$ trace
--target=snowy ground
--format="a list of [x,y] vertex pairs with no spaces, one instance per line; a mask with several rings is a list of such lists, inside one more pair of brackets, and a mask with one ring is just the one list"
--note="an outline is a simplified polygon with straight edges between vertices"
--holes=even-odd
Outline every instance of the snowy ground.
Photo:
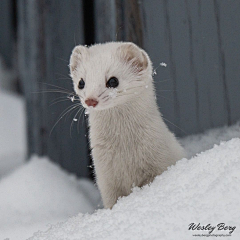
[[79,213],[91,213],[97,208],[100,201],[100,196],[98,191],[91,181],[85,179],[77,180],[73,175],[69,175],[47,159],[34,157],[27,163],[20,167],[12,173],[0,180],[0,239],[8,238],[12,239],[21,240],[26,239],[31,236],[35,231],[47,229],[51,224],[55,224]]
[[[112,211],[108,210],[99,210],[92,215],[83,215],[78,213],[91,213],[97,208],[100,201],[99,193],[93,184],[87,180],[77,180],[74,176],[67,173],[48,160],[35,157],[28,163],[24,163],[25,147],[24,120],[24,104],[19,97],[9,95],[4,92],[0,92],[1,111],[0,130],[0,212],[0,239],[25,240],[39,230],[46,231],[34,235],[33,239],[124,239],[192,239],[193,232],[186,229],[191,222],[216,225],[221,222],[237,227],[233,233],[231,239],[239,239],[240,216],[239,209],[240,196],[239,185],[240,168],[239,164],[240,156],[240,140],[235,139],[189,160],[182,160],[156,179],[152,185],[141,190],[135,189],[133,194],[126,198],[121,199]],[[180,141],[187,151],[189,158],[197,153],[212,148],[215,143],[219,144],[222,140],[226,141],[235,137],[240,137],[240,123],[233,126],[208,131],[204,134],[190,136]]]
[[0,91],[0,178],[7,174],[22,164],[23,164],[25,158],[26,150],[25,122],[24,108],[24,104],[21,98],[15,95],[6,92]]
[[[142,190],[135,188],[133,193],[129,196],[119,200],[112,210],[98,210],[92,214],[84,214],[91,213],[98,208],[100,201],[99,192],[91,182],[85,179],[78,179],[64,171],[47,159],[34,156],[30,162],[25,163],[26,145],[24,107],[23,99],[0,90],[0,239],[23,240],[33,236],[31,240],[92,239],[172,239],[176,240],[199,239],[191,235],[196,234],[208,233],[208,231],[188,230],[188,224],[193,223],[210,224],[214,226],[219,223],[224,223],[229,226],[236,226],[231,237],[224,237],[224,239],[240,239],[240,177],[240,139],[234,139],[213,148],[215,144],[235,138],[240,138],[240,126],[238,122],[235,126],[211,130],[203,134],[188,137],[180,140],[187,152],[189,160],[181,160],[162,175],[157,177],[151,186],[146,186]],[[196,157],[190,158],[201,151],[206,151]],[[228,235],[229,231],[223,231],[219,233]],[[215,229],[211,234],[219,234]],[[41,229],[40,233],[32,234]]]
[[101,240],[142,239],[182,240],[195,239],[194,234],[205,234],[209,237],[209,230],[197,231],[199,230],[188,230],[190,224],[201,224],[201,226],[205,226],[210,223],[213,228],[222,223],[227,228],[225,231],[220,229],[213,229],[211,239],[216,239],[216,235],[220,234],[228,235],[224,239],[240,240],[240,187],[240,139],[236,138],[224,143],[189,160],[185,159],[178,161],[176,165],[171,167],[161,175],[157,177],[151,185],[143,187],[143,189],[135,188],[132,194],[119,200],[112,210],[99,210],[91,215],[85,214],[80,214],[64,222],[53,226],[45,232],[35,233],[31,240],[72,240],[81,239],[88,240],[97,239]]
[[240,138],[240,121],[237,123],[229,127],[225,126],[225,127],[213,129],[209,130],[202,134],[199,134],[186,137],[182,139],[180,139],[180,141],[182,145],[185,149],[187,154],[187,158],[189,158],[197,154],[210,149],[215,145],[213,144],[219,144],[223,141],[227,141],[232,139],[233,138]]

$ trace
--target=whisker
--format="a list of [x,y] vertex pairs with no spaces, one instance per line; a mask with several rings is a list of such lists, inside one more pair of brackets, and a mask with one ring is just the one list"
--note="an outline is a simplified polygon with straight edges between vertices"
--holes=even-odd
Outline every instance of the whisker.
[[[156,71],[161,65],[162,67],[162,63],[158,63],[160,64],[154,69],[153,68],[153,73],[157,73],[156,72]],[[156,74],[154,74],[154,75],[155,75]]]
[[79,104],[80,103],[76,103],[72,105],[67,107],[60,115],[61,116],[64,112],[65,114],[65,110],[66,111],[72,107],[78,106]]
[[67,76],[63,74],[59,73],[55,73],[55,75],[58,75],[71,80],[73,79],[71,77],[67,75]]
[[83,119],[82,123],[82,127],[83,127],[85,119],[86,121],[87,119],[86,120],[85,109],[86,111],[85,107],[82,113]]
[[118,32],[119,32],[122,27],[123,26],[120,26],[117,31],[115,37],[115,41],[117,41]]
[[[81,119],[81,115],[82,116],[85,109],[84,106],[81,110],[78,120],[77,129],[79,135],[79,123]],[[84,117],[83,120],[84,122]]]
[[176,92],[178,90],[158,90],[161,92]]
[[129,88],[125,88],[124,90],[118,91],[118,93],[122,93],[122,92],[126,91],[137,88],[145,87],[147,85],[143,84],[145,85],[141,85]]
[[158,94],[155,94],[158,96],[163,98],[172,102],[175,102],[171,99],[170,99]]
[[133,80],[129,82],[129,83],[137,81],[139,82],[143,82],[144,81],[140,79],[138,80]]
[[117,95],[116,98],[119,97],[130,95],[135,95],[135,93],[131,93],[127,94]]
[[171,124],[175,127],[182,131],[183,133],[187,134],[187,132],[182,129],[174,124],[170,121],[167,119],[163,117],[162,116],[163,119]]
[[108,96],[108,98],[104,101],[103,102],[103,103],[107,102],[110,98],[110,96]]
[[71,106],[66,109],[61,113],[59,118],[52,128],[49,135],[50,137],[53,130],[60,120],[68,113],[80,105],[78,104],[74,104],[76,105]]
[[54,102],[49,105],[49,107],[58,103],[65,101],[69,101],[69,99],[61,99],[63,100],[59,100]]
[[[171,80],[171,78],[167,78],[169,79],[165,79],[157,82],[163,83],[161,82],[166,82]],[[139,79],[137,80],[133,80],[128,83],[135,82],[143,82],[143,80]]]
[[72,129],[73,122],[75,121],[75,120],[78,114],[81,110],[82,109],[80,105],[78,112],[77,110],[77,112],[74,116],[71,123],[70,128],[70,136],[72,139],[72,133],[71,135]]
[[70,62],[62,58],[57,57],[58,59],[68,63]]
[[56,85],[42,82],[39,82],[39,83],[50,86],[59,88],[60,89],[68,91],[70,90]]
[[[81,103],[80,98],[84,98],[79,94],[77,95],[70,96],[72,95],[70,95],[66,98],[69,98],[73,103],[76,99],[77,100]],[[76,97],[76,98],[75,99],[75,97]]]
[[101,97],[103,93],[104,93],[109,89],[105,89],[98,97]]
[[107,95],[102,98],[100,99],[102,100],[110,96],[108,95]]
[[75,99],[75,96],[67,95],[69,96],[65,96],[59,97],[51,101],[49,106],[51,106],[55,104],[60,102],[67,101],[71,100],[71,102],[75,102],[73,101],[78,100],[80,99],[78,98]]
[[75,47],[77,44],[76,43],[75,32],[74,33],[74,41]]
[[60,96],[62,97],[58,97],[51,101],[50,103],[52,103],[57,100],[62,99],[64,98],[65,99],[69,97],[65,96]]
[[[64,120],[66,124],[66,121],[70,118],[72,117],[70,116],[74,114],[74,111],[70,111],[66,114],[65,118],[66,119]],[[74,110],[76,110],[75,108]]]
[[[73,105],[77,104],[76,105],[78,104],[80,107],[83,107],[81,103],[80,99],[76,99],[74,100],[79,101]],[[72,113],[69,113],[69,115],[66,115],[65,120],[65,122],[68,118],[69,116],[70,118]]]
[[60,93],[64,94],[77,96],[74,92],[70,92],[62,91],[55,89],[45,89],[41,91],[31,92],[34,93]]
[[171,78],[167,78],[169,79],[165,79],[157,82],[163,83],[161,82],[166,82],[171,80]]
[[55,79],[60,80],[73,80],[69,77],[70,78],[64,77],[66,78],[60,77],[62,78],[58,77]]

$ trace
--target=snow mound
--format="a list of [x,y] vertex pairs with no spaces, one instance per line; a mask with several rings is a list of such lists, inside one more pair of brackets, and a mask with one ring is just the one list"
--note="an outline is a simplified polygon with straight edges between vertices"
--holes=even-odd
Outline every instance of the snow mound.
[[[0,90],[0,151],[0,178],[7,174],[18,167],[24,163],[26,151],[26,125],[25,127],[26,118],[24,113],[25,111],[25,107],[24,102],[22,98],[16,95],[5,92]],[[0,80],[1,78],[1,70],[0,72]]]
[[[19,168],[16,171],[1,179],[0,190],[0,239],[7,237],[15,237],[16,234],[23,236],[22,232],[24,228],[26,232],[26,238],[31,236],[30,226],[39,223],[33,229],[32,233],[40,229],[47,229],[46,225],[50,223],[57,223],[75,215],[77,213],[81,212],[83,213],[92,212],[96,209],[100,199],[100,196],[98,191],[90,180],[83,179],[79,180],[74,176],[67,173],[59,167],[45,158],[40,159],[36,157],[33,157],[30,162]],[[13,225],[15,234],[14,236],[5,235],[4,232],[9,235],[9,230]],[[20,227],[19,231],[15,230]]]
[[193,156],[198,153],[211,149],[214,145],[215,144],[220,144],[220,142],[225,141],[231,140],[233,138],[240,138],[240,122],[237,122],[237,123],[231,126],[226,126],[218,128],[208,130],[203,133],[194,135],[191,135],[178,140],[180,141],[180,142],[186,151],[188,159],[189,158]]
[[16,89],[16,84],[15,82],[17,78],[17,74],[15,69],[11,68],[12,69],[7,68],[3,58],[4,57],[0,56],[0,89],[4,89],[10,91],[15,91]]
[[[199,231],[188,230],[189,224],[194,223],[204,225],[211,224],[213,227],[220,223],[224,223],[228,226],[237,226],[230,238],[225,237],[224,239],[239,240],[240,214],[240,139],[233,139],[230,141],[219,145],[189,160],[185,159],[178,161],[176,165],[171,167],[161,175],[157,177],[151,185],[143,187],[143,189],[135,188],[130,196],[120,199],[112,210],[107,209],[99,210],[92,215],[86,214],[80,214],[63,223],[50,227],[48,231],[35,233],[29,240],[54,240],[101,239],[105,240],[110,239],[148,239],[179,240],[198,239],[192,234],[209,234],[206,230]],[[216,228],[212,234],[229,234],[229,230],[218,230]]]

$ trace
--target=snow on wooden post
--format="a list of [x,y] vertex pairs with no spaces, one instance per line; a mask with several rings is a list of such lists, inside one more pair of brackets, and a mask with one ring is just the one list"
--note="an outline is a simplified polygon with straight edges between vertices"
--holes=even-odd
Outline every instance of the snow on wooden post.
[[[69,74],[68,64],[71,51],[76,44],[83,43],[83,20],[82,1],[71,0],[65,1],[29,0],[18,0],[18,15],[19,27],[18,31],[19,41],[18,49],[19,53],[19,67],[20,77],[24,87],[24,92],[26,97],[28,122],[28,142],[29,156],[33,154],[45,155],[71,172],[75,172],[79,176],[86,177],[89,175],[87,167],[88,163],[87,152],[87,142],[85,136],[85,130],[86,128],[83,114],[78,122],[73,120],[74,116],[78,119],[77,108],[71,114],[61,115],[64,117],[53,127],[58,120],[62,112],[70,106],[76,103],[67,98],[68,94],[57,93],[59,92],[73,92],[72,83]],[[50,89],[55,89],[56,93],[49,93]],[[59,103],[50,105],[59,100]]]

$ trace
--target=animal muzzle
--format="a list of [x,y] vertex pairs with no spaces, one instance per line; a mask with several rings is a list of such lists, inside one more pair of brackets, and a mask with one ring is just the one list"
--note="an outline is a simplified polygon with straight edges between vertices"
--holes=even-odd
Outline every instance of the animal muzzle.
[[96,107],[96,106],[98,103],[98,101],[94,99],[88,99],[86,100],[85,101],[86,105],[90,107]]

